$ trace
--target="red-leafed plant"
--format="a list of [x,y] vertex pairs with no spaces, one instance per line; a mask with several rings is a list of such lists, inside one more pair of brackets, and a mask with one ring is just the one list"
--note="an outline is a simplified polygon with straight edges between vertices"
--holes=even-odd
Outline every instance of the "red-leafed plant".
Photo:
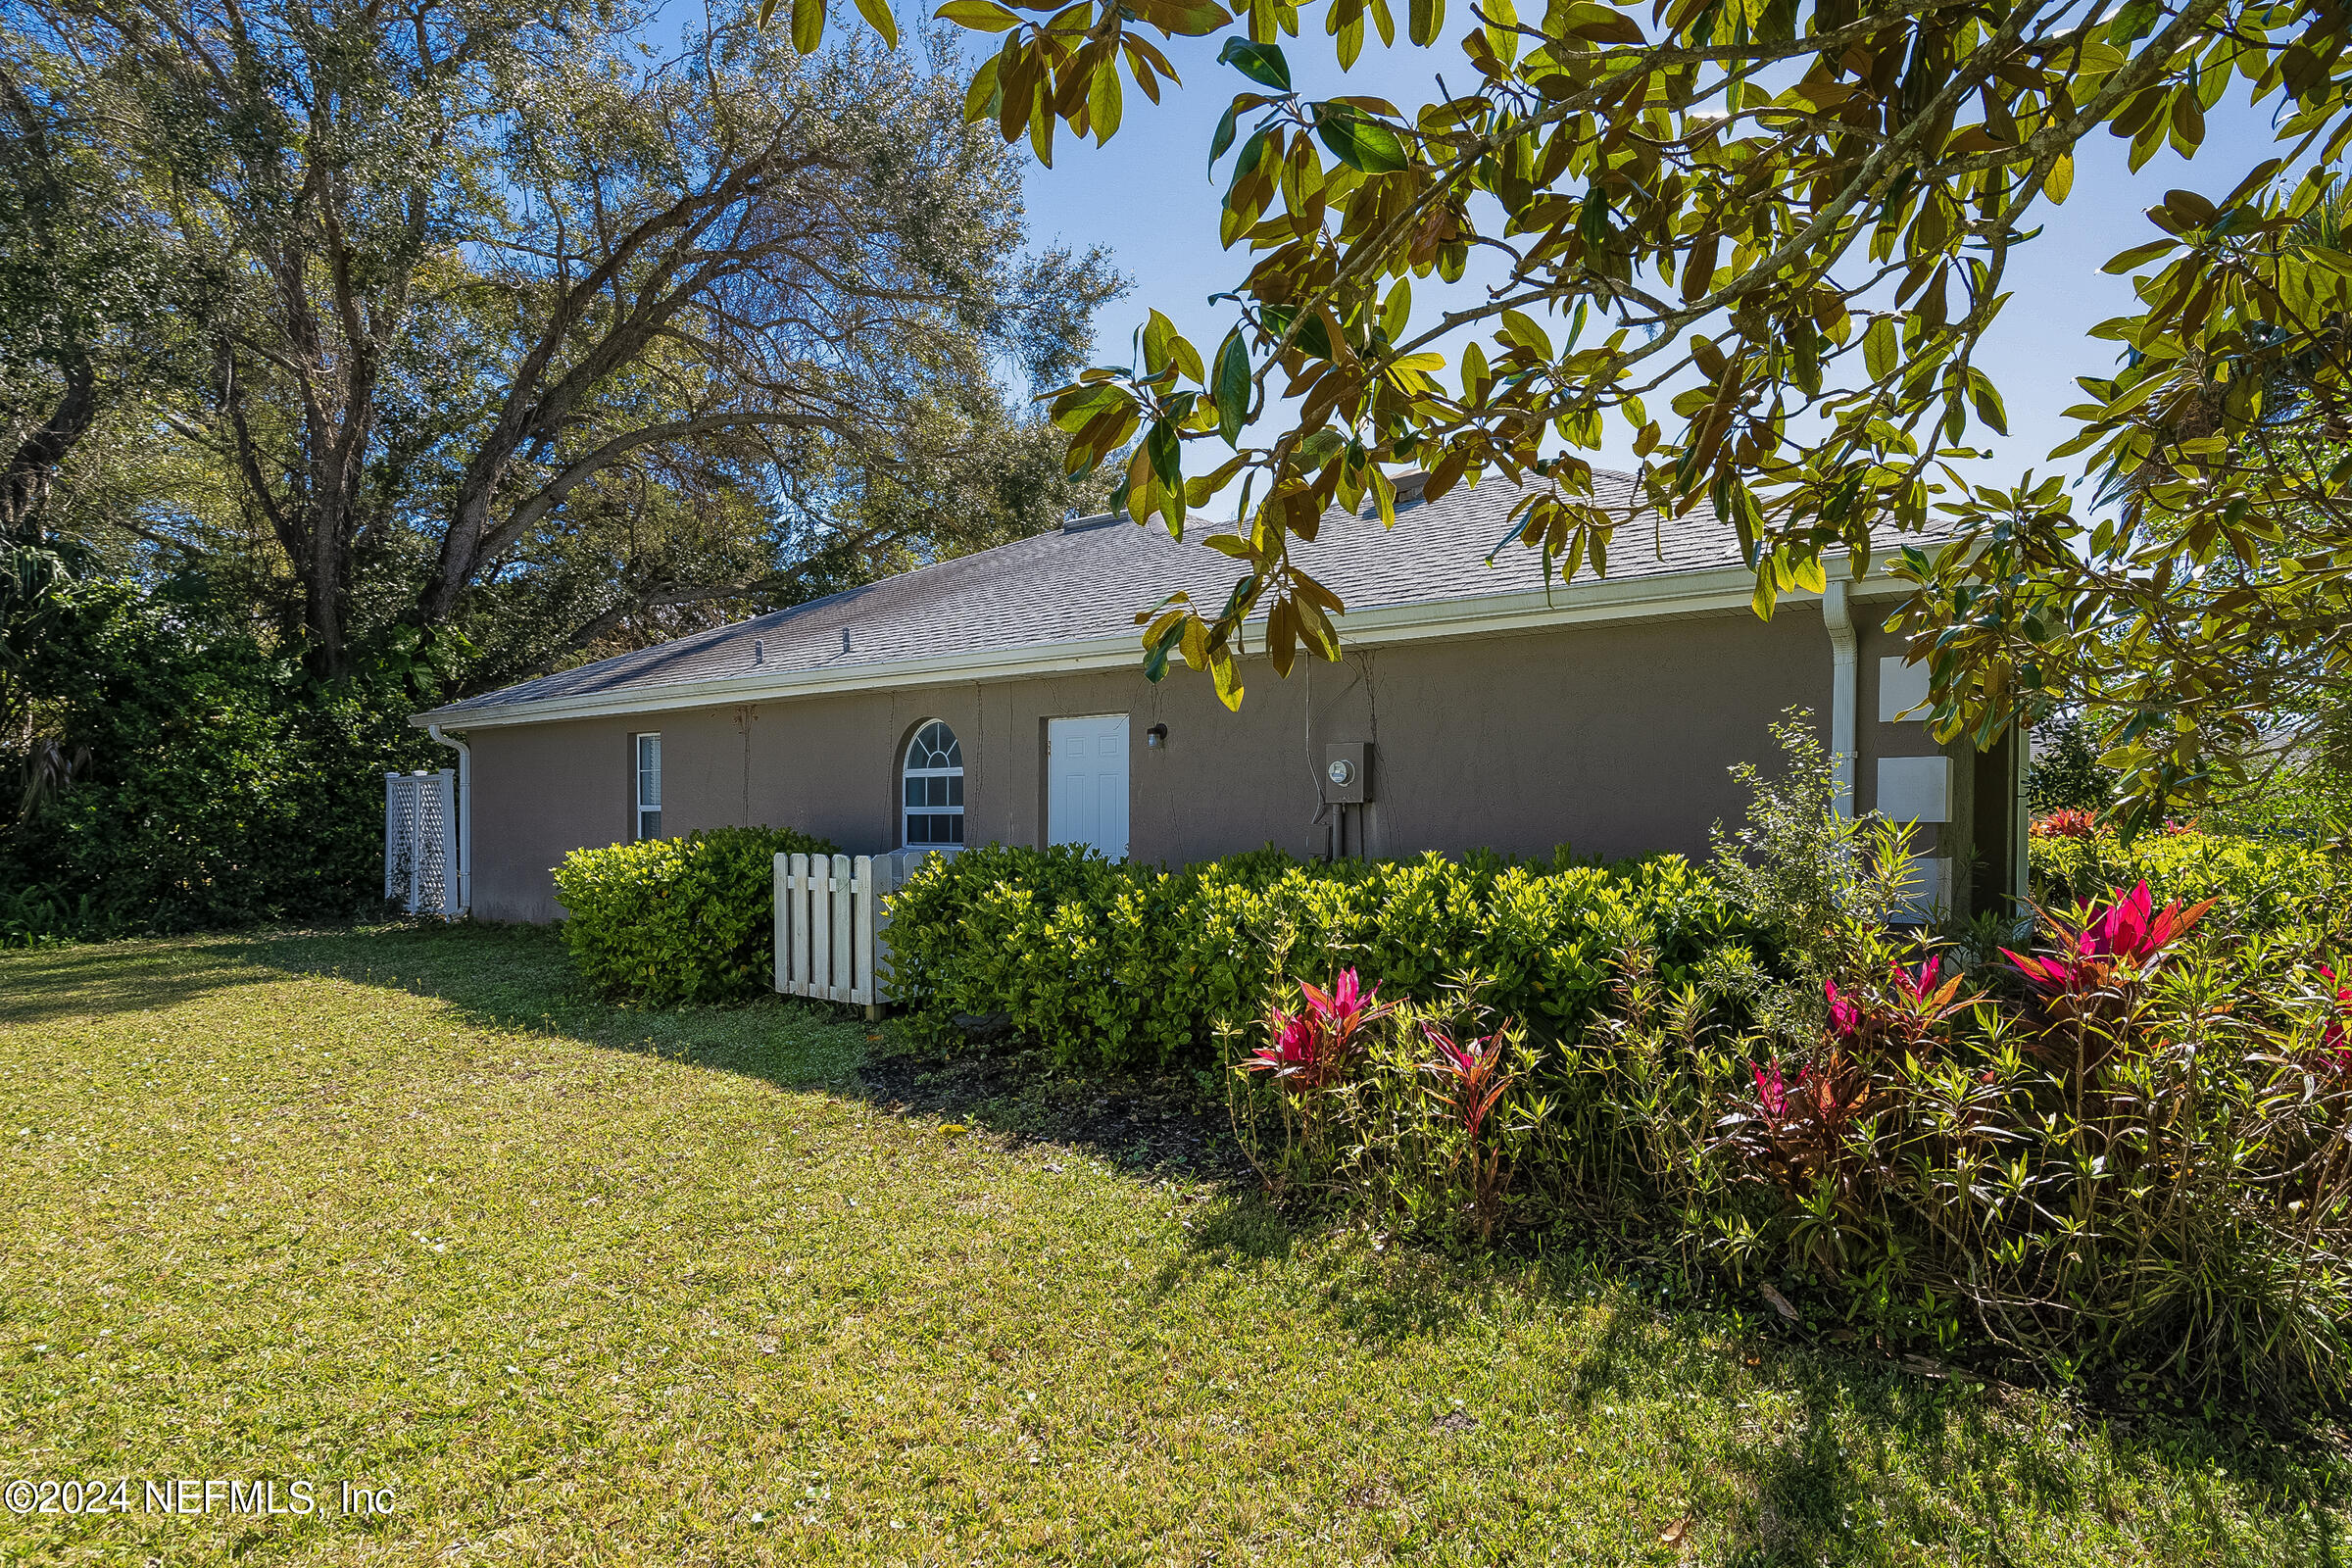
[[2130,893],[2117,893],[2104,911],[2094,911],[2075,922],[2051,920],[2058,942],[2055,954],[2038,959],[2002,949],[2021,974],[2044,993],[2060,993],[2102,980],[2124,965],[2143,966],[2191,929],[2211,906],[2211,900],[2183,909],[2177,900],[2156,910],[2149,885],[2143,878]]
[[2347,1038],[2346,1021],[2352,1014],[2352,985],[2340,984],[2334,968],[2322,964],[2315,967],[2332,994],[2332,1005],[2328,1007],[2318,1043],[2307,1063],[2312,1068],[2341,1077],[2352,1070],[2352,1041]]
[[1957,998],[1963,979],[1957,972],[1938,983],[1941,959],[1933,954],[1913,966],[1888,957],[1882,973],[1866,985],[1842,991],[1834,980],[1823,982],[1828,1010],[1826,1031],[1829,1042],[1841,1051],[1869,1058],[1899,1061],[1928,1052],[1947,1019],[1967,1005]]
[[[1265,1021],[1266,1041],[1236,1062],[1232,1110],[1246,1152],[1271,1190],[1297,1184],[1313,1185],[1327,1177],[1334,1158],[1330,1121],[1352,1092],[1377,1027],[1396,1010],[1396,1004],[1380,1002],[1376,987],[1365,988],[1355,968],[1343,969],[1328,990],[1305,982],[1298,987],[1301,1003],[1298,1007],[1272,1006]],[[1281,1148],[1262,1160],[1246,1126],[1256,1114],[1246,1115],[1241,1085],[1261,1075],[1281,1091],[1278,1101],[1284,1136]]]
[[1461,1162],[1466,1165],[1474,1219],[1482,1239],[1491,1237],[1499,1219],[1510,1177],[1509,1152],[1493,1133],[1492,1118],[1496,1105],[1515,1079],[1503,1067],[1505,1040],[1499,1031],[1462,1046],[1437,1024],[1424,1024],[1424,1034],[1437,1054],[1423,1068],[1439,1079],[1438,1099],[1446,1106],[1461,1137]]
[[2183,908],[2176,900],[2157,909],[2145,879],[2128,893],[2117,893],[2104,907],[2092,906],[2071,920],[2050,916],[2051,951],[2034,956],[2001,950],[2034,994],[2034,1009],[2026,1017],[2028,1047],[2046,1063],[2065,1073],[2079,1094],[2082,1087],[2109,1056],[2138,1036],[2130,1023],[2146,985],[2164,961],[2168,950],[2197,924],[2212,901]]
[[2077,808],[2065,808],[2050,812],[2033,821],[2029,829],[2033,836],[2045,838],[2087,839],[2097,836],[2101,825],[2097,813]]
[[1295,1098],[1329,1088],[1343,1080],[1362,1052],[1369,1028],[1394,1012],[1396,1004],[1380,1004],[1376,987],[1364,990],[1354,967],[1343,970],[1329,992],[1310,984],[1300,984],[1304,1006],[1295,1010],[1274,1007],[1267,1019],[1269,1042],[1240,1061],[1238,1070],[1246,1074],[1264,1072]]

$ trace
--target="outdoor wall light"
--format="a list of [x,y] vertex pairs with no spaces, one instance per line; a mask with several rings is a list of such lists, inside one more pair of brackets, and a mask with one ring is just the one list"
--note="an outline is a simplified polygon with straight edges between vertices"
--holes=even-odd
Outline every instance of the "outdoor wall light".
[[1148,749],[1161,749],[1165,745],[1168,735],[1168,726],[1164,723],[1156,723],[1146,730],[1146,742]]

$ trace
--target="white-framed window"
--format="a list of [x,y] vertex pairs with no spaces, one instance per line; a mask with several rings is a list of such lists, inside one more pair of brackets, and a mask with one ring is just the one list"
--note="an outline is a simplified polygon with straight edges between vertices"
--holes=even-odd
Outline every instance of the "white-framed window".
[[919,726],[907,746],[902,773],[903,842],[907,848],[964,843],[964,766],[959,745],[949,725],[933,719]]
[[635,764],[634,768],[635,786],[634,836],[641,841],[662,838],[662,769],[661,735],[657,733],[641,733],[634,737]]

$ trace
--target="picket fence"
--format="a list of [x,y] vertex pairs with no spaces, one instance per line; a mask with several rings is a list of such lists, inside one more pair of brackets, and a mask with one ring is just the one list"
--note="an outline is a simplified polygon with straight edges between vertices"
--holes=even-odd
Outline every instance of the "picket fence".
[[875,1017],[886,997],[882,976],[887,967],[888,896],[904,886],[926,856],[958,854],[955,849],[903,851],[879,857],[780,855],[775,856],[775,990],[784,994],[861,1004]]

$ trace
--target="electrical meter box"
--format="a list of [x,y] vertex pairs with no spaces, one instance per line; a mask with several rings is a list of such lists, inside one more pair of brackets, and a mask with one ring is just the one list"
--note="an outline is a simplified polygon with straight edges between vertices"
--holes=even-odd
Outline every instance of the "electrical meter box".
[[1362,804],[1372,801],[1371,774],[1374,747],[1368,742],[1327,744],[1325,751],[1322,798],[1327,804]]

